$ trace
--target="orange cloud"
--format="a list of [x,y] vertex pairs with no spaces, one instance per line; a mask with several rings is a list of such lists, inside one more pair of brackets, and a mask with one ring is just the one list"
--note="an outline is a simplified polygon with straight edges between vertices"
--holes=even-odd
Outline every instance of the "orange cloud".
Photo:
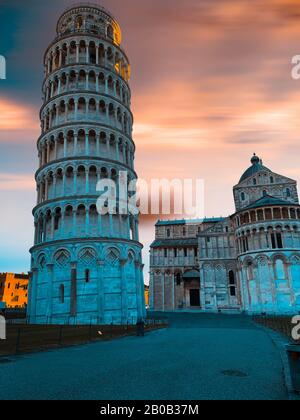
[[24,174],[16,175],[17,174],[0,173],[0,191],[15,191],[34,190],[35,188],[35,183],[33,175]]
[[19,130],[38,130],[39,128],[38,117],[37,110],[20,103],[14,102],[10,100],[1,98],[0,101],[0,130],[12,131]]

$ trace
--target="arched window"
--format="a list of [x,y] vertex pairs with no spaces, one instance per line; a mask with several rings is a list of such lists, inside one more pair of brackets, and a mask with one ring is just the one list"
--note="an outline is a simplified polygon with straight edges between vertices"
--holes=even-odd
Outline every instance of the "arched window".
[[285,270],[284,263],[282,259],[277,259],[275,262],[275,269],[276,279],[280,280],[284,280],[285,278]]
[[107,36],[112,39],[114,38],[114,33],[113,28],[110,24],[107,29]]
[[253,266],[252,262],[249,262],[247,268],[247,274],[248,280],[253,280],[254,278],[254,273]]
[[64,303],[65,296],[64,285],[60,285],[59,294],[59,299],[61,304],[65,304]]
[[272,175],[270,178],[270,183],[273,184],[274,182],[274,178]]
[[83,24],[83,20],[82,16],[78,16],[76,19],[76,29],[78,30],[82,28]]
[[255,177],[253,180],[253,185],[256,186],[257,185],[257,181]]
[[289,199],[291,196],[291,192],[289,188],[287,188],[286,191],[286,195]]
[[263,197],[266,197],[267,195],[267,191],[265,189],[263,192]]
[[181,285],[181,275],[182,274],[178,273],[176,275],[176,285],[179,286]]
[[245,194],[243,191],[241,194],[241,200],[244,201],[245,201]]

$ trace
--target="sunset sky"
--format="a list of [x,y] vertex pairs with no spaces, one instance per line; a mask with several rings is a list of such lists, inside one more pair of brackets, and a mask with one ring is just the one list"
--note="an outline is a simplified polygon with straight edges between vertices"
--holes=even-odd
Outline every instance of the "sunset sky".
[[[300,53],[300,1],[293,0],[101,0],[101,4],[112,12],[121,25],[123,33],[123,46],[132,64],[132,107],[135,120],[134,139],[137,147],[136,168],[140,177],[147,180],[152,177],[179,178],[204,178],[206,187],[205,212],[207,216],[225,216],[233,212],[232,186],[238,182],[241,174],[250,164],[251,155],[255,152],[263,159],[266,167],[300,181],[300,82],[291,78],[292,57]],[[0,54],[7,58],[7,81],[0,80],[0,188],[1,192],[0,245],[0,271],[29,271],[30,257],[28,251],[33,242],[33,221],[31,212],[36,202],[34,175],[37,165],[36,141],[40,133],[38,113],[41,105],[41,87],[43,75],[43,53],[55,36],[56,21],[65,8],[75,2],[66,0],[0,0]],[[149,268],[148,255],[149,243],[153,241],[155,217],[141,223],[141,240],[145,245],[145,279]]]

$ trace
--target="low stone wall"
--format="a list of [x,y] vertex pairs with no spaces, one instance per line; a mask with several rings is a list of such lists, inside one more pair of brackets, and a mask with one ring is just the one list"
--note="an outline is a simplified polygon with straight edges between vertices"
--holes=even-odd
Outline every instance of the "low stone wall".
[[[132,336],[137,334],[137,327],[130,325],[116,326],[112,325],[108,326],[94,326],[96,325],[84,326],[80,325],[76,326],[60,325],[62,326],[26,325],[22,325],[8,325],[6,333],[8,339],[0,341],[0,357],[5,356],[23,353],[27,353],[46,350],[63,346],[76,345],[99,341],[104,341],[127,336]],[[158,329],[165,328],[167,325],[166,321],[154,320],[147,320],[145,326],[145,333]]]
[[300,340],[293,340],[292,333],[292,331],[295,326],[292,322],[292,316],[254,316],[253,319],[255,322],[266,327],[283,334],[283,335],[287,336],[290,341],[294,343],[300,344]]

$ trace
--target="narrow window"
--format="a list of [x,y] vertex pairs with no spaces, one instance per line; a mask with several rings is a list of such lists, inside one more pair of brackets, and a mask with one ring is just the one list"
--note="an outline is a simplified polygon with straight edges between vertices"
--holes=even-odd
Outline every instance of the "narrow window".
[[267,191],[265,189],[263,192],[263,197],[266,197],[267,195]]
[[245,201],[245,194],[243,191],[241,194],[241,200],[244,201]]
[[177,273],[176,278],[176,282],[177,286],[180,286],[181,282],[181,274],[179,273]]
[[90,282],[90,271],[91,270],[87,269],[85,271],[85,282],[88,283]]
[[170,229],[167,229],[167,237],[170,238],[171,234]]
[[286,195],[289,199],[291,196],[291,192],[289,188],[287,188],[286,191]]
[[274,183],[274,179],[272,175],[270,178],[270,183],[273,184]]
[[60,296],[60,303],[63,304],[64,302],[64,297],[65,299],[64,292],[64,285],[60,285],[60,291],[59,289],[60,294],[59,292]]
[[168,256],[168,252],[166,248],[164,251],[164,257],[167,258]]
[[177,258],[177,248],[175,248],[174,251],[174,257]]
[[229,283],[231,286],[235,286],[235,276],[233,271],[231,269],[229,272]]
[[272,232],[271,237],[272,249],[276,249],[276,243],[275,234],[273,233]]
[[233,286],[231,286],[230,289],[230,296],[232,297],[236,297],[236,288]]
[[57,215],[55,215],[54,224],[54,230],[58,230],[59,228],[59,216]]
[[256,186],[257,185],[257,181],[255,177],[253,180],[253,185]]
[[281,249],[283,248],[283,244],[282,237],[281,233],[277,233],[276,236],[278,248]]
[[186,247],[184,250],[184,256],[187,257],[188,255],[188,250]]

